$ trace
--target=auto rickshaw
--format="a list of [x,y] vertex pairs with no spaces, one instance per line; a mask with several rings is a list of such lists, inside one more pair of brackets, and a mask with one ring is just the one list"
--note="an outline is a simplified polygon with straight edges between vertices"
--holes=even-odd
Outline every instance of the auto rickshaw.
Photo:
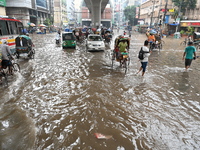
[[73,32],[63,32],[62,35],[62,47],[65,48],[76,48],[76,40],[75,36]]
[[200,42],[200,32],[194,32],[193,37],[193,41],[196,42]]
[[200,48],[200,32],[194,32],[193,37],[193,43],[197,50],[199,50]]
[[16,52],[14,53],[16,53],[16,57],[19,58],[20,56],[20,54],[26,53],[30,59],[33,59],[34,58],[35,50],[33,49],[33,45],[30,37],[25,35],[19,35],[19,36],[15,38],[16,47],[15,48]]

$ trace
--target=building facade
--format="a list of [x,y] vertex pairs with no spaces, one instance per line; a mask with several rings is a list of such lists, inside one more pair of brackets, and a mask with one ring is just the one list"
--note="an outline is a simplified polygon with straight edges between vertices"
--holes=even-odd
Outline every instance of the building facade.
[[192,10],[186,10],[186,11],[185,15],[181,18],[183,18],[180,22],[180,29],[187,30],[187,27],[194,27],[196,32],[200,32],[200,1],[198,0],[197,1],[196,8]]
[[200,1],[197,1],[196,6],[196,8],[192,10],[186,10],[185,14],[183,15],[180,11],[181,20],[178,19],[180,18],[175,18],[174,15],[175,10],[178,11],[179,11],[180,8],[176,7],[172,2],[172,0],[143,0],[143,1],[140,7],[140,18],[139,16],[140,21],[140,25],[155,26],[162,24],[162,27],[168,32],[173,33],[177,31],[179,25],[180,29],[179,30],[183,29],[187,31],[187,27],[195,27],[195,31],[200,31]]
[[142,20],[144,21],[140,23],[143,24],[151,26],[154,26],[160,24],[165,24],[172,23],[174,22],[174,18],[172,16],[174,8],[174,5],[173,5],[171,0],[153,0],[150,0],[143,2],[140,7],[140,20]]
[[63,27],[63,25],[64,25],[68,22],[67,11],[67,4],[66,0],[54,0],[54,7],[53,11],[54,21],[54,25],[58,26],[59,27]]
[[67,12],[68,24],[71,26],[76,26],[77,22],[77,19],[75,9],[75,5],[74,0],[67,0]]
[[6,16],[6,11],[5,6],[6,8],[6,4],[5,0],[0,0],[0,16]]
[[43,23],[47,18],[51,18],[53,14],[52,15],[53,9],[52,0],[15,0],[6,0],[6,15],[10,17],[14,17],[17,19],[22,21],[25,27],[30,22],[37,24]]

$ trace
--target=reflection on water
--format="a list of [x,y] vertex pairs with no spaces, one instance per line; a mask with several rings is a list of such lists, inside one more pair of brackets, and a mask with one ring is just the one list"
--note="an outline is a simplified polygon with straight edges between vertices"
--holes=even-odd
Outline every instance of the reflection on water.
[[[134,75],[141,66],[137,59],[137,55],[145,37],[144,35],[133,36],[130,51],[131,62],[126,76],[123,70],[118,67],[118,63],[116,61],[113,70],[111,67],[111,60],[103,52],[95,53],[90,53],[85,51],[84,46],[80,46],[76,50],[68,49],[62,50],[62,48],[54,46],[54,35],[48,35],[49,38],[45,38],[45,35],[33,35],[33,40],[36,46],[36,54],[34,60],[19,60],[22,70],[20,74],[10,81],[8,89],[0,88],[1,95],[0,96],[1,103],[0,112],[0,137],[1,149],[19,149],[23,150],[32,149],[65,149],[74,150],[78,149],[85,150],[93,149],[98,150],[104,149],[108,150],[157,149],[168,149],[172,150],[183,149],[200,149],[200,135],[199,126],[200,122],[199,89],[199,79],[198,60],[194,61],[191,68],[188,72],[184,72],[184,63],[181,59],[182,51],[177,45],[177,50],[175,49],[177,41],[172,42],[172,39],[169,45],[165,44],[163,50],[159,52],[155,50],[150,57],[148,68],[144,77]],[[106,140],[100,140],[95,137],[94,133],[101,133],[107,135],[112,135],[113,138]],[[44,38],[43,42],[40,38]]]

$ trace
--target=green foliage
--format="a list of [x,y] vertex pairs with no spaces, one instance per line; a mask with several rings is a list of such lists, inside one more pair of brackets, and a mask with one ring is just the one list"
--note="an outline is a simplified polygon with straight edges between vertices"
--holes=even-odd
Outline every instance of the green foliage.
[[134,25],[134,22],[136,14],[136,7],[134,5],[126,7],[124,11],[125,19],[128,20],[130,25]]
[[187,29],[189,32],[194,32],[195,28],[194,27],[188,26]]
[[189,27],[191,26],[187,27],[187,31],[188,29],[187,33],[188,35],[192,35],[194,32],[195,28],[193,27]]
[[54,18],[46,18],[48,19],[44,20],[44,24],[48,26],[52,25],[53,23],[52,19]]
[[172,18],[174,18],[174,19],[178,17],[178,10],[175,10],[172,14]]
[[186,31],[182,30],[181,29],[180,34],[184,34],[185,32]]
[[197,0],[172,0],[172,1],[176,7],[177,5],[177,7],[182,9],[179,11],[183,13],[183,15],[184,15],[187,9],[192,9],[196,8]]

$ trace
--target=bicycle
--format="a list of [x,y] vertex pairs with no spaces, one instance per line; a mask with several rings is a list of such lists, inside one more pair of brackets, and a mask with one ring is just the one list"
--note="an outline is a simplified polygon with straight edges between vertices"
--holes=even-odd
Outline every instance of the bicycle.
[[153,47],[159,49],[159,51],[162,50],[162,44],[163,46],[162,42],[157,42],[156,40],[155,47]]
[[119,54],[117,53],[120,53],[115,51],[115,50],[113,50],[111,58],[112,62],[111,65],[112,69],[114,64],[115,59],[119,62],[121,67],[125,69],[125,74],[126,74],[128,67],[130,63],[130,56],[129,58],[128,53],[122,52],[120,56],[118,56]]
[[192,41],[191,38],[184,38],[186,39],[179,44],[182,46],[187,46],[188,42],[191,42]]
[[149,50],[152,51],[155,47],[155,43],[151,41],[149,42],[150,46],[149,44]]
[[126,74],[128,67],[130,63],[130,56],[129,58],[128,53],[124,52],[120,54],[122,55],[122,60],[119,62],[121,63],[120,66],[122,66],[125,70],[125,74]]
[[13,75],[17,72],[20,72],[20,67],[18,63],[16,63],[14,59],[12,61],[11,59],[9,60],[11,64],[10,66],[11,68],[10,72],[8,67],[8,70],[7,68],[3,68],[4,71],[6,75]]

